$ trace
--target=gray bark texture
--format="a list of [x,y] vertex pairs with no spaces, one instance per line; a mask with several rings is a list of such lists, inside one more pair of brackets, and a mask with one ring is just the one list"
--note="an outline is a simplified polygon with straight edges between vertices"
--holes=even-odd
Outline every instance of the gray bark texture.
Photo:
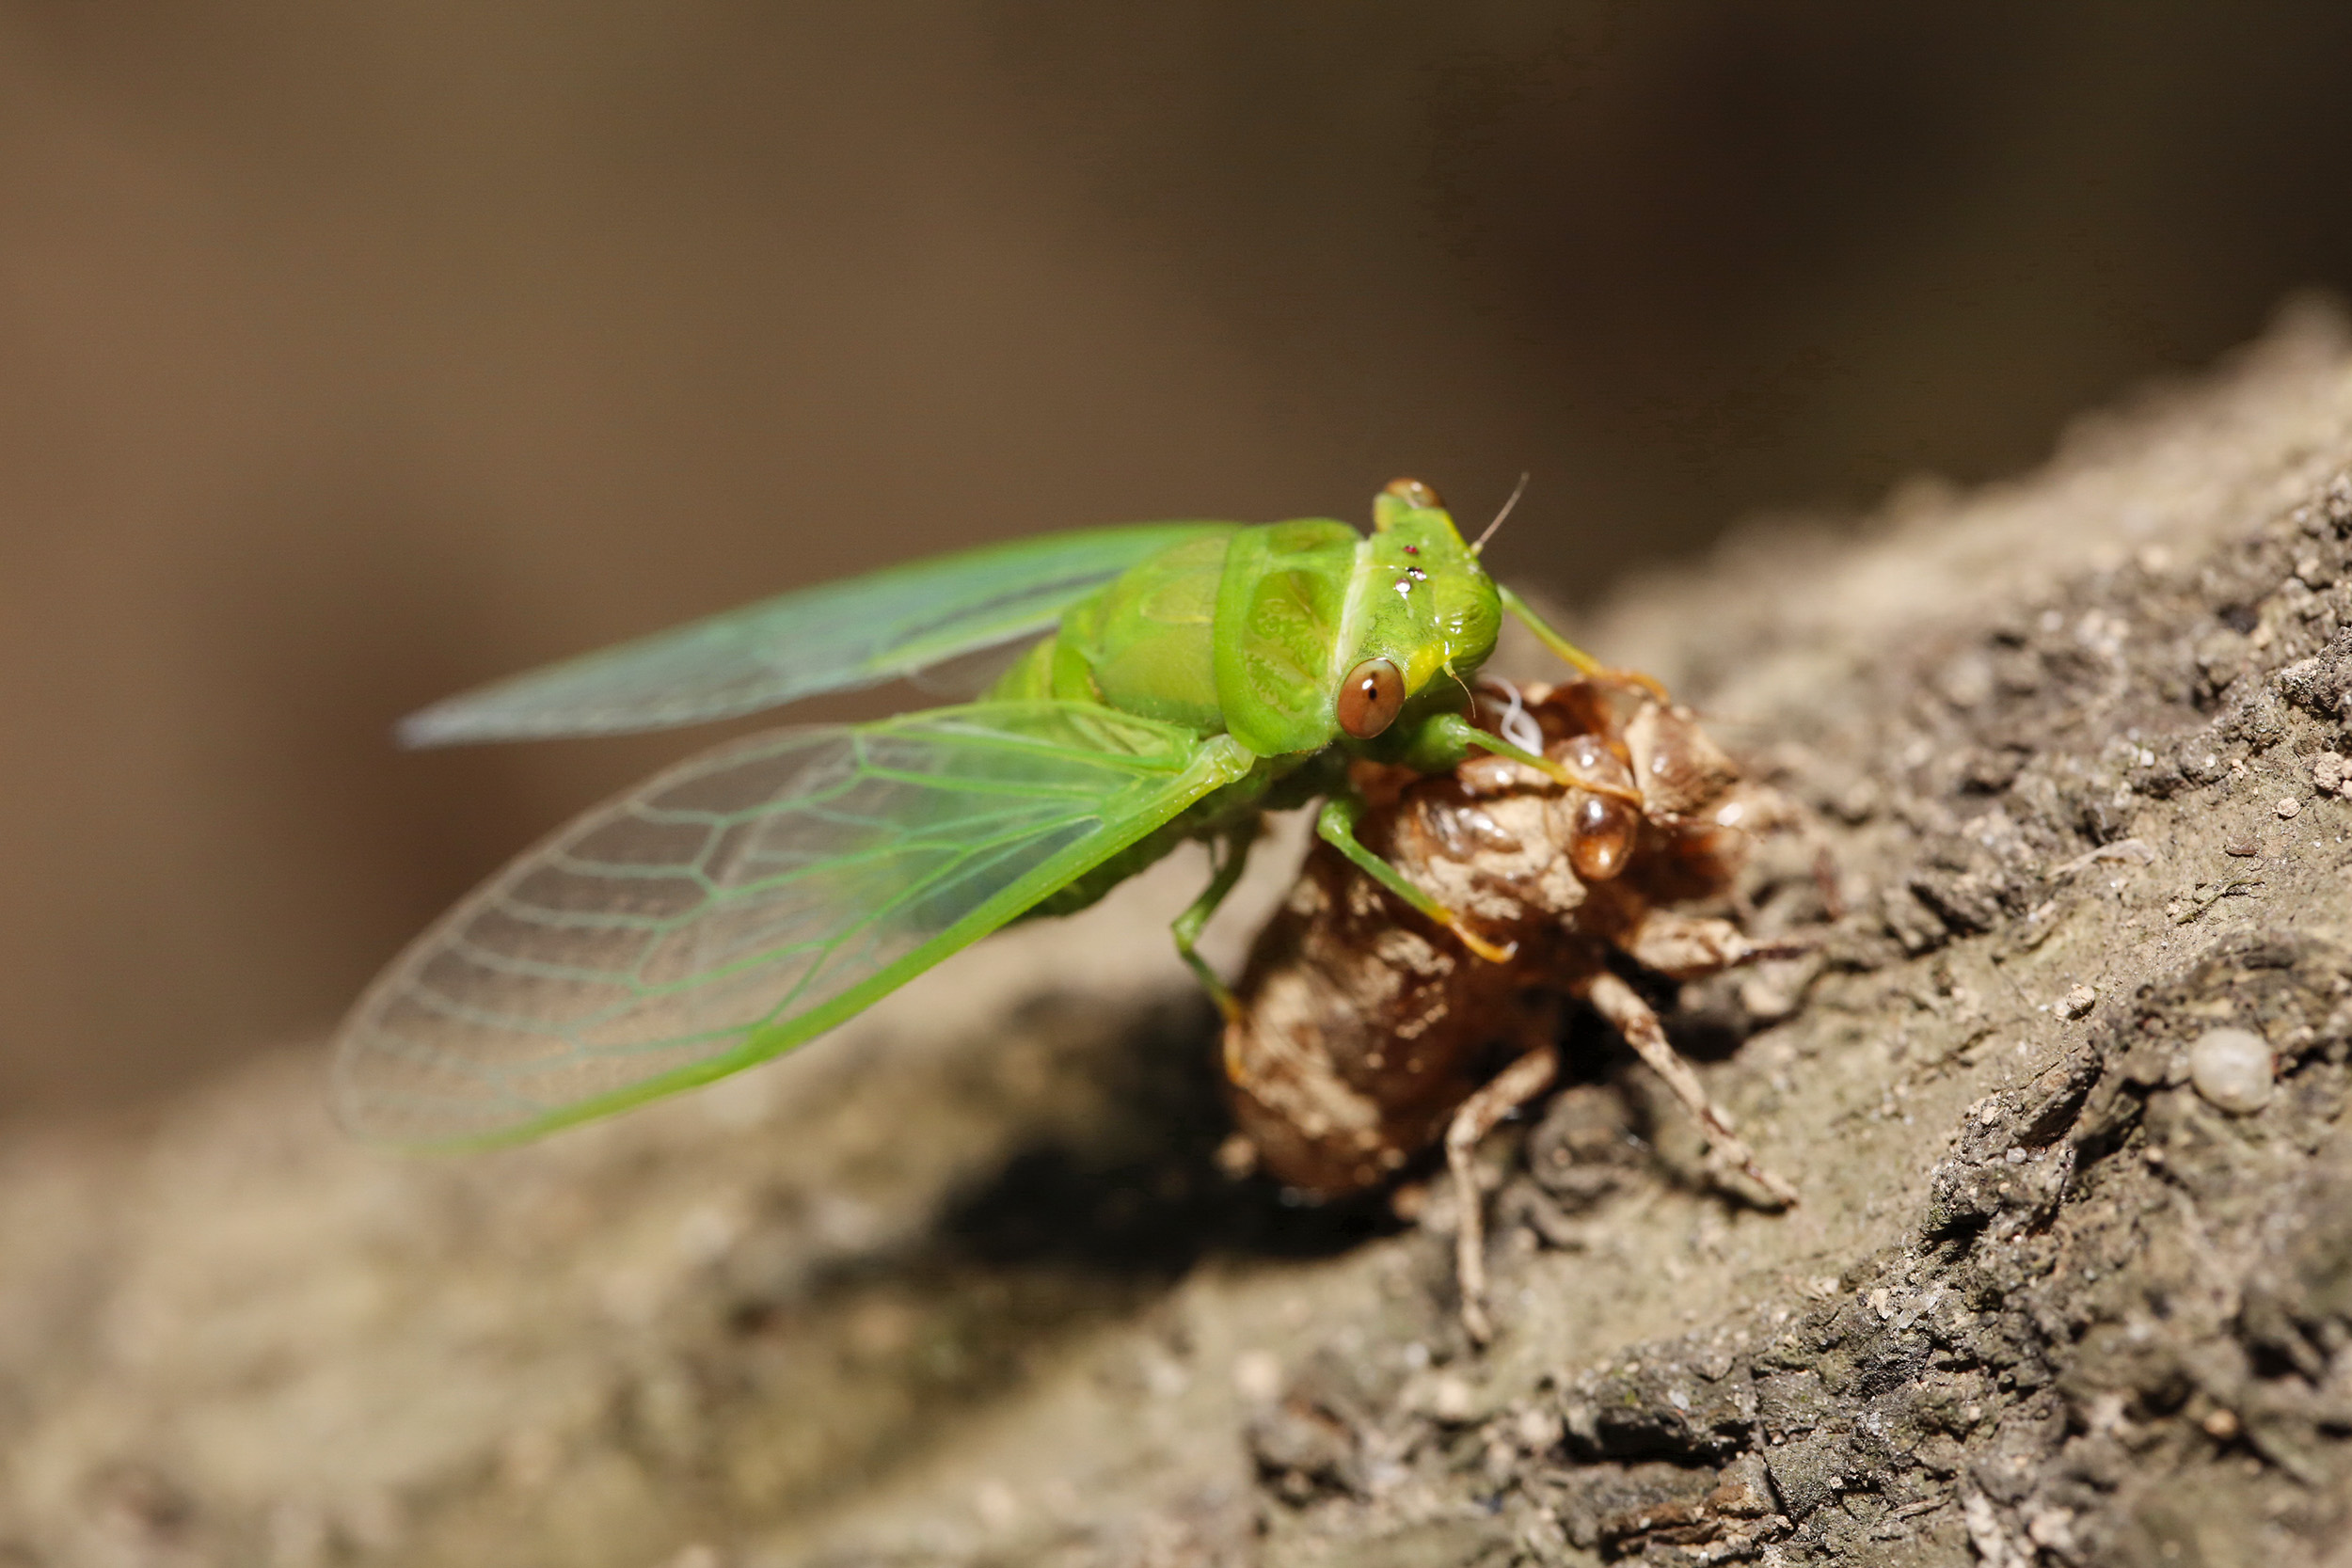
[[1579,626],[1589,646],[1665,678],[1735,752],[1817,819],[1801,851],[1760,854],[1746,890],[1752,929],[1827,928],[1819,956],[1657,994],[1713,1090],[1804,1200],[1788,1213],[1742,1205],[1708,1179],[1696,1131],[1597,1024],[1573,1025],[1567,1088],[1488,1145],[1496,1343],[1475,1352],[1455,1321],[1446,1193],[1313,1210],[1218,1173],[1213,1021],[1166,951],[1199,863],[1164,866],[1082,920],[1022,927],[956,960],[798,1058],[638,1115],[491,1157],[413,1163],[352,1146],[326,1118],[315,1047],[261,1062],[138,1126],[16,1132],[0,1149],[0,1564],[610,1566],[1809,1563],[2352,1564],[2352,891],[2346,722],[2352,661],[2352,351],[2336,318],[2310,306],[2216,374],[2081,422],[2041,472],[1973,494],[1917,484],[1860,531],[1758,525],[1708,562],[1636,585]]

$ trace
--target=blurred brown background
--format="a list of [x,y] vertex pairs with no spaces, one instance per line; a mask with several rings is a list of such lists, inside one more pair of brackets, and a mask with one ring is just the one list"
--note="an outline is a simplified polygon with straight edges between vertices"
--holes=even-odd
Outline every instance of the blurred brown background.
[[1359,514],[1379,482],[1409,471],[1483,514],[1525,468],[1536,483],[1495,555],[1504,572],[1576,598],[1757,508],[1856,509],[1915,470],[1980,479],[2033,462],[2069,413],[2249,338],[2290,288],[2352,285],[2352,148],[2344,105],[2352,11],[2339,5],[1361,4],[1158,6],[536,0],[15,0],[0,6],[0,1117],[135,1103],[240,1051],[321,1029],[395,944],[508,851],[697,737],[404,757],[387,744],[393,717],[454,687],[767,592],[983,538],[1134,517]]

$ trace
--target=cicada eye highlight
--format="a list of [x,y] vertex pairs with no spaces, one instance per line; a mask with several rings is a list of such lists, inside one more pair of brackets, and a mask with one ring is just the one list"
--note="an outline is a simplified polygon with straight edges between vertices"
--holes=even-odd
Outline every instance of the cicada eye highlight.
[[1342,730],[1356,739],[1368,739],[1380,735],[1394,722],[1405,702],[1405,684],[1397,668],[1385,657],[1362,660],[1348,673],[1338,694],[1337,714]]

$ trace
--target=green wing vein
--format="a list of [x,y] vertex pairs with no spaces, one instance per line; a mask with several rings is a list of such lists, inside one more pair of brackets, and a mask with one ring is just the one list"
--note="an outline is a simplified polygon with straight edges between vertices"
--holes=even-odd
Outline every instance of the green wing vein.
[[709,1079],[800,1044],[1024,910],[1248,770],[1239,746],[1086,704],[975,704],[853,726],[787,728],[722,747],[673,768],[528,852],[420,937],[359,1002],[338,1044],[335,1087],[341,1114],[361,1134],[402,1145],[468,1145],[532,1134]]

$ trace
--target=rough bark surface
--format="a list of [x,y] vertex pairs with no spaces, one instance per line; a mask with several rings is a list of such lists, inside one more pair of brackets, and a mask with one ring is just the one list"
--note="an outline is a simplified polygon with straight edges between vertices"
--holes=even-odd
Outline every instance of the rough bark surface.
[[244,1071],[146,1127],[17,1133],[0,1150],[0,1564],[743,1565],[1700,1563],[2332,1563],[2352,1523],[2352,866],[2346,724],[2352,661],[2352,353],[2333,317],[2305,309],[2214,377],[2082,423],[2042,472],[1976,495],[1909,491],[1859,539],[1763,528],[1707,565],[1639,586],[1585,628],[1590,644],[1667,678],[1738,752],[1820,815],[1832,877],[1761,863],[1749,892],[1760,927],[1837,916],[1820,959],[1690,989],[1677,1027],[1767,1160],[1804,1189],[1792,1214],[1741,1209],[1705,1180],[1694,1133],[1596,1027],[1580,1027],[1569,1087],[1490,1153],[1499,1341],[1474,1354],[1454,1322],[1444,1202],[1311,1211],[1217,1174],[1211,1016],[1184,990],[1161,932],[1197,867],[1155,873],[1081,922],[1025,928],[952,964],[798,1060],[650,1112],[493,1158],[406,1164],[350,1146],[326,1123],[310,1052]]

